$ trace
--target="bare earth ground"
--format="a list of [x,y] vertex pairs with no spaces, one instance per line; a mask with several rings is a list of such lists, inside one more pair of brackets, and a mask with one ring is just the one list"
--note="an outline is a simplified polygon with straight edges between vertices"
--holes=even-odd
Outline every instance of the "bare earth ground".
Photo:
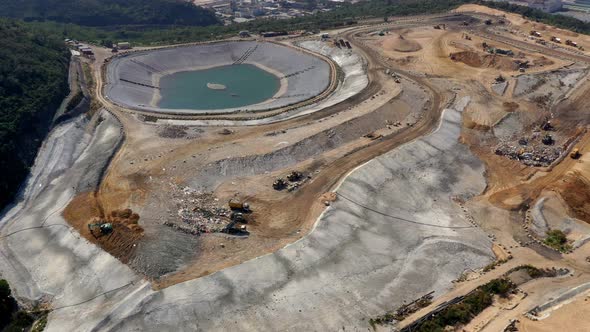
[[[578,298],[566,299],[562,308],[547,311],[549,317],[534,323],[523,315],[537,306],[568,295],[568,291],[590,281],[587,240],[589,170],[587,166],[589,149],[587,82],[589,55],[562,45],[540,45],[527,37],[531,29],[577,41],[587,49],[589,37],[529,22],[507,13],[504,25],[497,23],[503,13],[472,5],[459,7],[455,14],[400,19],[386,25],[357,27],[330,34],[350,41],[354,49],[332,52],[332,57],[358,56],[362,60],[367,86],[345,101],[304,116],[246,126],[236,121],[179,119],[173,121],[153,119],[115,107],[96,90],[95,98],[113,113],[100,111],[90,119],[79,117],[58,127],[46,141],[20,200],[0,220],[2,252],[0,274],[10,280],[20,300],[47,303],[55,309],[49,316],[48,330],[325,330],[369,328],[368,320],[434,289],[435,303],[400,322],[403,327],[444,301],[463,294],[518,265],[532,264],[538,267],[567,267],[572,275],[531,281],[519,286],[528,296],[514,298],[511,303],[497,303],[463,328],[469,331],[500,331],[515,317],[521,330],[544,331],[567,320],[573,330],[583,325],[584,310]],[[184,191],[206,192],[221,209],[232,196],[251,203],[247,237],[220,233],[186,234],[166,225],[184,226],[177,206],[182,203],[197,212],[200,205],[184,195]],[[139,226],[117,219],[113,235],[95,238],[87,229],[89,221],[128,207],[139,214]],[[546,227],[563,229],[576,248],[573,252],[559,253],[541,244],[544,234],[530,231],[545,219]],[[295,191],[276,191],[271,187],[275,177],[284,176],[295,169],[310,177]],[[98,49],[94,66],[96,86],[102,86],[101,66],[109,51]],[[514,57],[485,53],[482,43],[514,51]],[[326,46],[315,37],[283,40],[317,48]],[[480,270],[495,257],[511,260],[486,273]],[[509,146],[519,158],[496,152],[500,146]],[[575,145],[583,154],[576,161],[567,155]],[[544,146],[541,137],[550,132],[556,143]],[[549,118],[554,128],[546,133],[540,125]],[[504,88],[492,84],[499,75],[507,80]],[[530,62],[523,74],[514,60]],[[554,154],[558,156],[554,161],[535,160]],[[490,27],[482,23],[487,17],[495,21]],[[446,23],[446,29],[433,29],[433,25]],[[466,274],[466,281],[451,283]]]

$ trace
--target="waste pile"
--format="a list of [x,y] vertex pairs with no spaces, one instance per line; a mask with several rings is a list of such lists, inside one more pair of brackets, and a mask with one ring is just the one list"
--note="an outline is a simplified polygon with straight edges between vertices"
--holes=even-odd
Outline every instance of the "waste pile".
[[541,142],[534,142],[537,144],[531,144],[527,138],[521,138],[517,144],[510,142],[503,142],[496,147],[495,152],[497,155],[506,156],[512,159],[517,160],[528,166],[545,167],[550,165],[561,156],[564,150],[561,146],[555,146],[551,145],[539,144]]
[[210,192],[202,192],[189,187],[174,187],[172,193],[173,199],[177,209],[176,214],[171,213],[169,220],[164,223],[165,225],[189,234],[198,235],[206,233],[222,232],[230,222],[230,216],[231,212],[228,208],[222,207],[218,199]]

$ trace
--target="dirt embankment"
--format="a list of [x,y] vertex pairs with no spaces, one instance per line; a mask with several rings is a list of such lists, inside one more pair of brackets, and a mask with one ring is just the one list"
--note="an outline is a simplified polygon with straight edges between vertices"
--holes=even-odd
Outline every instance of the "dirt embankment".
[[382,46],[384,50],[388,51],[407,52],[416,52],[421,50],[422,46],[417,42],[413,40],[406,38],[403,34],[399,34],[401,35],[389,37],[382,42]]
[[556,189],[570,208],[574,216],[579,219],[590,223],[590,181],[578,172],[573,172],[565,175],[558,185]]
[[[85,238],[89,241],[95,243],[122,262],[127,263],[134,255],[136,245],[143,236],[143,229],[138,225],[139,215],[129,210],[115,210],[105,214],[99,206],[93,191],[76,196],[72,201],[65,209],[63,213],[64,218]],[[113,231],[106,234],[102,234],[98,227],[93,227],[92,231],[88,225],[104,223],[111,223]]]
[[518,64],[512,59],[508,57],[500,55],[492,54],[481,54],[476,52],[470,51],[460,51],[462,52],[452,53],[451,56],[451,60],[461,62],[471,67],[478,68],[492,68],[500,70],[509,71],[514,71],[518,70]]

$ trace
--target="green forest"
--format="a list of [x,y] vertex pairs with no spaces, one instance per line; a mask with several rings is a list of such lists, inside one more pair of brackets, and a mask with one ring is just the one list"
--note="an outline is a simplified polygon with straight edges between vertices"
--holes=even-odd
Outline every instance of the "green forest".
[[0,5],[0,12],[2,16],[31,21],[52,21],[66,23],[72,23],[84,26],[140,25],[182,25],[205,26],[219,23],[214,13],[183,0],[1,0]]
[[0,175],[0,207],[5,206],[13,197],[19,186],[25,178],[36,154],[37,150],[45,136],[55,111],[68,92],[67,76],[69,53],[60,38],[35,32],[24,24],[12,20],[0,19],[0,80]]
[[315,31],[353,24],[362,19],[424,14],[446,12],[466,3],[475,3],[519,14],[526,18],[582,33],[590,34],[590,24],[571,17],[550,14],[530,8],[502,2],[494,2],[479,0],[370,0],[353,4],[346,3],[334,4],[333,10],[312,15],[285,20],[267,19],[258,19],[254,21],[226,26],[214,24],[208,26],[166,25],[131,25],[85,26],[53,20],[29,23],[35,28],[48,34],[59,34],[63,37],[71,38],[104,45],[119,41],[130,41],[137,45],[157,45],[209,40],[233,36],[243,29],[256,33],[264,31],[278,31],[285,30],[289,31],[302,30]]

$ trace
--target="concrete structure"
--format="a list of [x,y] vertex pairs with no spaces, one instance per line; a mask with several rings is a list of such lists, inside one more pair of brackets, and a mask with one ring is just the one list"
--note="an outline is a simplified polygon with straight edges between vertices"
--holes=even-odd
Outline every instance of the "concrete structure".
[[527,0],[527,2],[531,8],[539,9],[549,13],[555,12],[561,10],[563,6],[563,4],[561,0]]
[[[250,110],[269,110],[297,103],[311,98],[321,93],[330,85],[330,65],[322,59],[296,49],[272,43],[248,41],[214,43],[180,47],[135,53],[116,58],[107,67],[107,85],[104,93],[116,103],[129,108],[150,111],[158,113],[192,114],[221,113]],[[177,110],[162,109],[157,106],[159,94],[158,85],[160,77],[179,71],[196,70],[237,63],[243,63],[256,65],[280,78],[282,86],[273,98],[258,104],[223,110]]]

